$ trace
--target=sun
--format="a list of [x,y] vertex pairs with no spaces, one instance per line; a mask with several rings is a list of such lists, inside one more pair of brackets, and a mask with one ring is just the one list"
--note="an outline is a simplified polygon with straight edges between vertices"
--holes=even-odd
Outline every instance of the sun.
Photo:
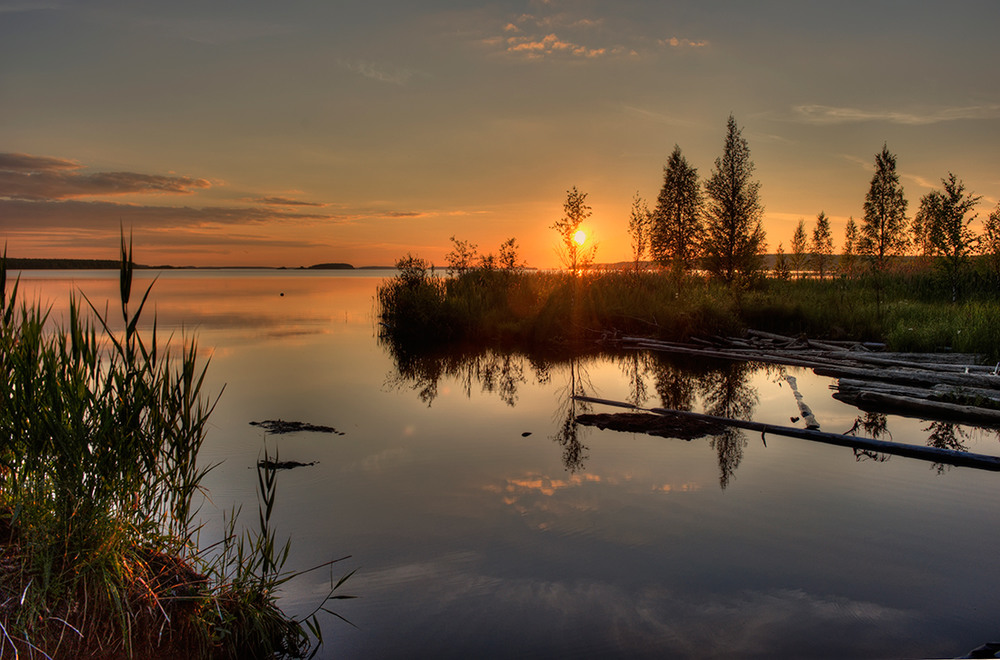
[[583,230],[579,230],[573,235],[573,239],[578,245],[582,245],[585,243],[587,236]]

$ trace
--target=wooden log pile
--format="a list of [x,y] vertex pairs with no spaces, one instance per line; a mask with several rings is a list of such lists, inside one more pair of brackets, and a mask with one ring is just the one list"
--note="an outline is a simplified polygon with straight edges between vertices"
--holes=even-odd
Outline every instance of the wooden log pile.
[[885,345],[869,342],[819,341],[801,337],[789,337],[750,329],[744,337],[692,339],[690,343],[667,342],[638,337],[623,337],[618,340],[621,347],[711,358],[811,368],[816,374],[837,379],[832,388],[837,399],[867,411],[890,413],[930,420],[1000,427],[1000,365],[983,365],[981,355],[952,353],[906,353],[885,351]]

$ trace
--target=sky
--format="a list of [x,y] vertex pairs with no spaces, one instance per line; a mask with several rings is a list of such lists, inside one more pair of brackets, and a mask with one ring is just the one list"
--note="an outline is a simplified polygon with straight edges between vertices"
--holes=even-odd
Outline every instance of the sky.
[[133,234],[136,261],[145,264],[296,267],[331,262],[389,266],[408,252],[442,265],[453,235],[491,253],[512,236],[529,266],[558,266],[558,235],[551,229],[572,186],[586,193],[593,212],[585,227],[602,263],[631,259],[627,222],[635,194],[655,205],[667,159],[676,144],[704,180],[721,154],[729,114],[736,118],[756,166],[769,250],[788,245],[799,218],[810,231],[820,211],[830,217],[837,251],[849,216],[860,218],[876,155],[885,143],[895,155],[911,218],[924,196],[952,172],[982,199],[974,228],[1000,201],[1000,1],[853,1],[473,0],[116,1],[0,0],[0,235],[11,257],[117,258],[120,228]]

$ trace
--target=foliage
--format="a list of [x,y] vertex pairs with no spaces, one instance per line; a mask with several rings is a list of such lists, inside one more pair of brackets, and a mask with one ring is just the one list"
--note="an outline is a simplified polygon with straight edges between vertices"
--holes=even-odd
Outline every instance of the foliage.
[[681,153],[680,147],[676,145],[664,169],[664,180],[653,215],[650,242],[651,255],[661,265],[671,267],[675,274],[680,275],[693,269],[700,255],[703,238],[702,214],[704,203],[699,183],[697,170],[690,165]]
[[[212,407],[201,394],[207,366],[199,365],[194,341],[175,354],[158,341],[156,327],[140,331],[140,318],[152,284],[135,307],[130,307],[133,268],[131,250],[121,238],[120,293],[124,331],[115,334],[108,317],[89,304],[94,320],[82,314],[78,299],[71,297],[68,324],[52,329],[40,306],[17,305],[17,283],[8,298],[4,262],[0,262],[3,305],[0,317],[0,439],[0,651],[65,657],[230,656],[250,657],[294,639],[297,651],[309,652],[308,631],[319,634],[315,621],[296,621],[283,616],[271,595],[279,583],[270,577],[249,589],[219,579],[227,564],[206,564],[195,546],[192,505],[204,475],[211,469],[196,462]],[[228,610],[235,620],[261,615],[282,623],[284,633],[267,638],[246,637],[246,647],[238,652],[218,636],[221,611],[216,599],[223,593],[238,594],[241,607]]]
[[596,251],[594,244],[585,249],[577,243],[575,236],[580,229],[582,223],[591,216],[592,209],[586,202],[587,193],[578,191],[575,185],[567,192],[567,196],[564,206],[564,216],[554,222],[551,228],[557,231],[562,242],[560,256],[565,266],[575,273],[578,269],[588,267],[593,261]]
[[780,280],[788,280],[790,277],[790,270],[786,256],[784,252],[783,245],[779,242],[776,252],[772,276]]
[[[511,347],[526,350],[566,351],[579,354],[597,350],[595,340],[627,334],[640,334],[678,342],[697,336],[737,334],[746,327],[786,334],[864,341],[889,341],[890,347],[934,351],[948,346],[1000,358],[1000,307],[991,290],[973,273],[966,273],[963,288],[971,293],[957,316],[952,305],[942,302],[948,293],[947,283],[931,272],[889,273],[877,283],[871,275],[853,278],[785,280],[777,277],[765,279],[736,296],[730,287],[715,278],[687,275],[677,287],[674,277],[658,272],[591,271],[581,278],[561,273],[527,272],[506,276],[501,272],[486,274],[474,272],[448,282],[442,302],[435,308],[440,316],[431,327],[447,329],[423,336],[387,332],[381,337],[401,355],[433,345]],[[881,306],[870,295],[876,286],[882,286],[884,297]]]
[[477,258],[477,246],[465,240],[457,240],[454,235],[450,239],[454,246],[452,250],[445,255],[448,275],[461,275],[473,268]]
[[857,230],[857,225],[852,215],[848,220],[845,226],[845,235],[843,249],[839,261],[839,269],[842,275],[851,276],[855,275],[857,256],[857,243],[858,239]]
[[791,254],[790,258],[791,268],[797,278],[802,278],[802,272],[805,266],[807,246],[807,238],[803,219],[799,219],[791,241]]
[[932,249],[952,285],[952,302],[957,299],[960,272],[966,267],[978,241],[969,226],[976,216],[967,217],[981,198],[965,192],[965,185],[950,172],[949,177],[942,180],[944,190],[928,193],[921,202],[921,209],[927,208],[926,216],[929,226],[927,232]]
[[875,170],[864,204],[864,216],[858,243],[858,252],[870,258],[872,269],[877,273],[885,273],[889,257],[904,253],[908,242],[906,234],[906,211],[907,205],[896,169],[896,157],[884,145],[882,151],[875,157]]
[[499,268],[508,272],[515,272],[519,271],[524,267],[524,263],[520,260],[517,242],[515,238],[511,237],[502,243],[499,249],[499,254],[497,260]]
[[766,247],[764,230],[761,223],[763,208],[759,198],[760,183],[752,179],[754,167],[747,142],[742,136],[734,118],[731,114],[728,120],[726,140],[722,157],[716,159],[713,173],[705,184],[707,194],[705,250],[707,270],[728,284],[751,281],[761,268],[761,255]]
[[997,207],[992,211],[984,222],[982,234],[980,238],[980,249],[985,258],[985,262],[989,271],[996,280],[1000,281],[1000,202]]
[[645,202],[637,192],[634,197],[628,224],[628,230],[631,240],[635,270],[639,270],[640,264],[649,247],[650,233],[652,226],[652,214]]
[[816,224],[812,234],[811,253],[811,258],[813,269],[817,272],[820,279],[824,279],[833,253],[833,242],[829,219],[822,210],[817,217]]
[[418,337],[445,332],[448,326],[443,310],[444,286],[442,282],[430,276],[428,263],[422,258],[409,254],[396,262],[397,275],[378,288],[376,295],[382,327],[392,335]]

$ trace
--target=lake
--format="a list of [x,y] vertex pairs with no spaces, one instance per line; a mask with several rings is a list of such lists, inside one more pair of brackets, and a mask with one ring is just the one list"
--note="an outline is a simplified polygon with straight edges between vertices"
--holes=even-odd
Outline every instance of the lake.
[[[266,447],[282,459],[316,464],[280,472],[275,516],[279,538],[291,537],[290,569],[305,569],[350,554],[334,567],[334,578],[358,569],[341,590],[359,598],[332,604],[354,627],[327,616],[321,657],[742,657],[955,657],[1000,637],[1000,567],[1000,474],[875,455],[788,438],[740,431],[688,441],[577,426],[572,417],[585,407],[568,399],[571,393],[712,411],[788,426],[798,410],[786,376],[795,376],[800,393],[827,432],[885,425],[885,438],[914,444],[957,443],[976,453],[1000,455],[998,433],[895,417],[873,419],[831,397],[830,382],[806,369],[728,365],[634,352],[566,361],[499,353],[399,359],[378,341],[373,295],[386,271],[167,270],[159,273],[147,305],[147,321],[156,314],[160,334],[197,338],[202,356],[211,360],[205,390],[220,397],[201,458],[218,465],[205,480],[211,498],[201,508],[203,546],[217,539],[231,507],[243,505],[248,526],[256,521],[256,462]],[[99,307],[117,305],[117,271],[25,271],[20,296],[51,304],[54,319],[64,315],[70,290],[82,291]],[[320,569],[286,584],[281,602],[288,613],[303,615],[313,609],[329,588],[330,571]],[[271,436],[249,422],[272,419],[333,426],[339,433],[303,432]],[[156,273],[137,270],[133,301]]]

